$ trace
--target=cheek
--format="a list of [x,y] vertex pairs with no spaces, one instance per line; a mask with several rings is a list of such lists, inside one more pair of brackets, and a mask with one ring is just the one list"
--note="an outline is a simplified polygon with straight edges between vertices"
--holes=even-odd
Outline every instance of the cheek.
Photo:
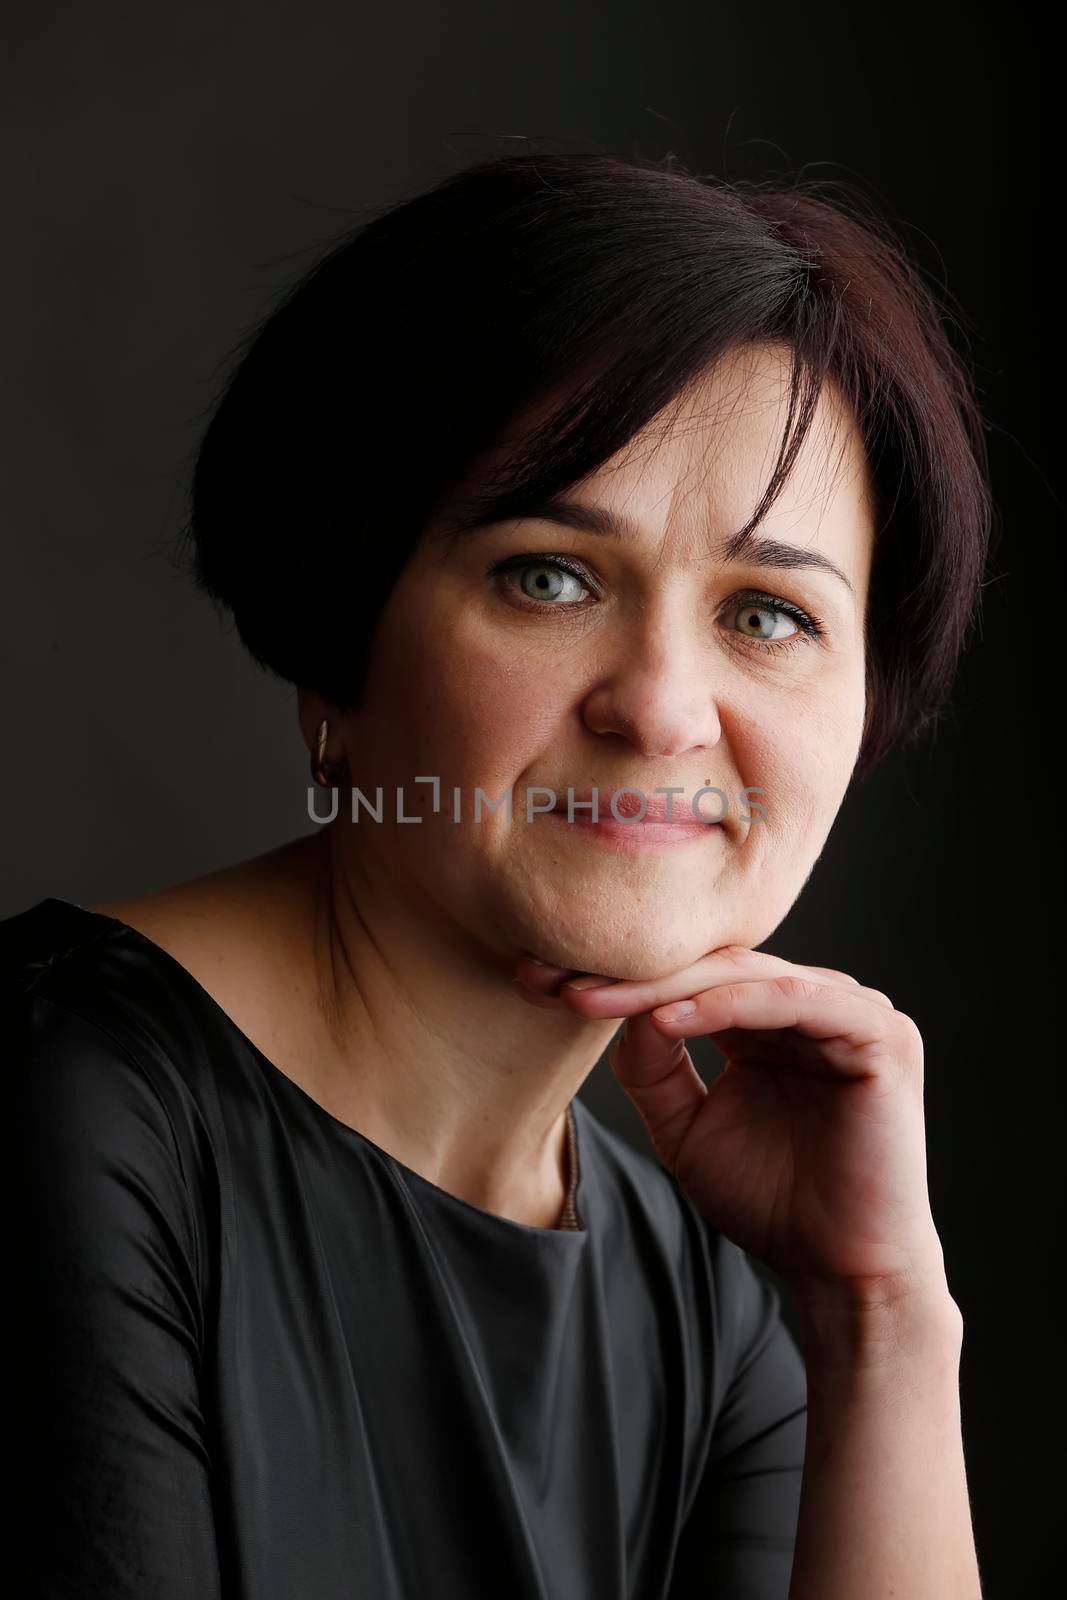
[[837,685],[833,695],[821,690],[794,694],[749,724],[747,737],[737,736],[744,784],[761,786],[766,792],[756,797],[766,808],[766,821],[757,824],[762,837],[757,853],[792,857],[802,880],[822,848],[846,792],[859,750],[864,714],[863,684],[853,680]]
[[538,757],[557,740],[563,700],[543,674],[532,673],[521,664],[501,662],[499,652],[479,651],[468,642],[455,641],[452,649],[426,653],[413,664],[403,715],[409,725],[409,739],[422,761],[436,764],[419,770],[434,772],[472,794],[478,783],[493,794],[530,767],[538,772]]

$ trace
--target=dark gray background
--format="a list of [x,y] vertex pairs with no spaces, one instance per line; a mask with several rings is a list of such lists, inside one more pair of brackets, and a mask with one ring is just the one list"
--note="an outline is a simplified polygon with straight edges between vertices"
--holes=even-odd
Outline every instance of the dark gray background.
[[[1042,160],[1041,106],[1053,91],[1049,46],[1012,7],[1013,32],[945,3],[886,8],[617,1],[510,8],[494,3],[409,4],[376,11],[324,0],[224,4],[97,0],[91,5],[14,4],[4,14],[14,53],[4,92],[4,459],[0,665],[4,735],[0,917],[52,893],[84,903],[168,884],[306,832],[306,764],[291,690],[259,673],[168,563],[194,447],[229,352],[274,296],[344,225],[480,156],[547,139],[549,147],[673,151],[700,169],[736,178],[806,173],[860,183],[900,222],[926,271],[945,283],[971,329],[1006,532],[950,718],[921,755],[895,755],[849,797],[810,885],[768,947],[794,960],[840,967],[887,993],[920,1024],[926,1044],[931,1191],[953,1291],[966,1317],[962,1389],[969,1474],[987,1596],[1040,1594],[1062,1479],[1050,1430],[1062,1387],[1063,1342],[1051,1309],[1062,1206],[1063,1128],[1050,938],[1060,822],[1053,764],[1061,737],[1062,630],[1050,557],[1061,528],[1058,269],[1046,243],[1056,205]],[[582,1097],[641,1147],[646,1135],[603,1062]]]

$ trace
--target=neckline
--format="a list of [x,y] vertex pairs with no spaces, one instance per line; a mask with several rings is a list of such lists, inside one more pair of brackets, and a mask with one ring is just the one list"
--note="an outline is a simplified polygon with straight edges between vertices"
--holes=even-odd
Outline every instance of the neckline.
[[187,967],[161,945],[124,921],[58,896],[46,896],[39,905],[56,904],[73,910],[104,924],[151,951],[153,957],[176,969],[184,983],[191,987],[266,1072],[309,1108],[311,1114],[346,1137],[357,1139],[400,1173],[409,1186],[420,1186],[438,1202],[461,1208],[489,1223],[541,1238],[556,1238],[584,1241],[588,1236],[582,1203],[584,1167],[578,1126],[585,1109],[575,1095],[567,1108],[574,1166],[567,1193],[579,1227],[542,1227],[517,1221],[485,1209],[445,1189],[418,1173],[355,1127],[336,1117],[260,1049]]

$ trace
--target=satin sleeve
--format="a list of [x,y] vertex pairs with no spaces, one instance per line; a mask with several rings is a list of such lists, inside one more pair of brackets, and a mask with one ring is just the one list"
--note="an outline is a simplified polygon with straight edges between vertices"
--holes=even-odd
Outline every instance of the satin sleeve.
[[801,1355],[783,1319],[777,1291],[757,1274],[742,1251],[719,1237],[712,1248],[717,1288],[719,1363],[723,1369],[720,1400],[704,1469],[679,1541],[667,1600],[787,1600],[796,1534],[807,1419],[806,1379]]
[[193,1214],[170,1117],[144,1069],[100,1027],[41,996],[22,995],[3,1007],[3,1054],[16,1105],[10,1133],[17,1223],[10,1308],[16,1352],[11,1373],[19,1512],[11,1528],[25,1600],[219,1600],[220,1584],[210,1491],[210,1461],[198,1391],[202,1325]]

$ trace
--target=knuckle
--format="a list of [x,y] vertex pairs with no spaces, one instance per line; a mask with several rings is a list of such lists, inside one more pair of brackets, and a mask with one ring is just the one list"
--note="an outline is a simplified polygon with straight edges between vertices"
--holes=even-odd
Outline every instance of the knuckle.
[[828,993],[826,986],[794,974],[784,974],[772,980],[777,988],[788,998],[800,1000],[808,999]]

